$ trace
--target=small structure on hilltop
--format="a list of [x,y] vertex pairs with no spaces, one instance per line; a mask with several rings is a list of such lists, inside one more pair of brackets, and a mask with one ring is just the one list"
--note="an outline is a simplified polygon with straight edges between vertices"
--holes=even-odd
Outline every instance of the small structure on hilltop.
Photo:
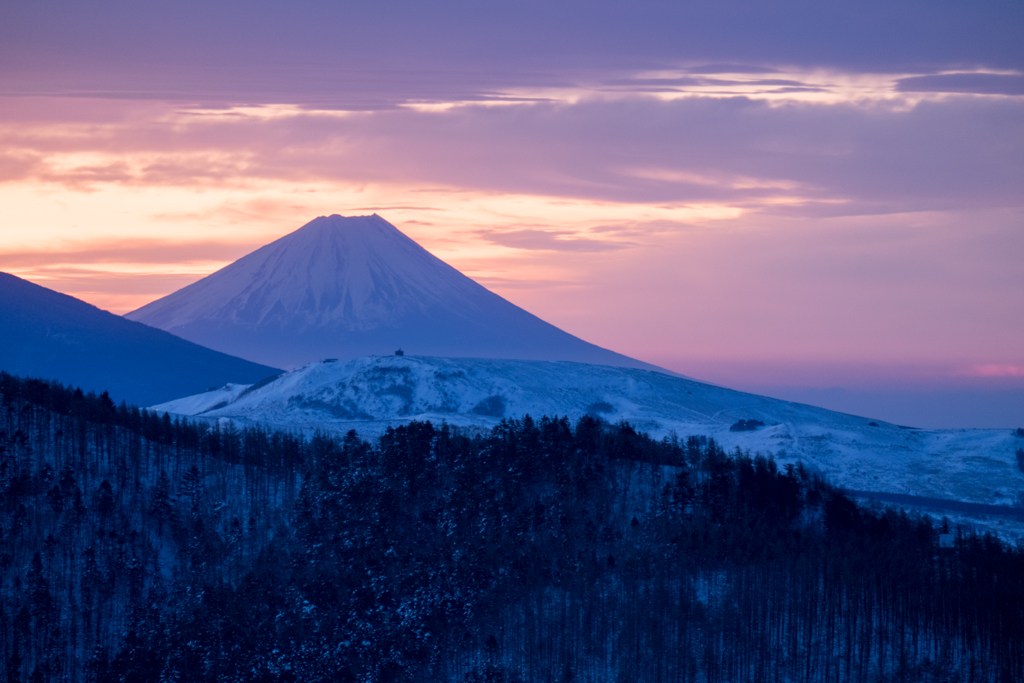
[[761,427],[765,426],[765,423],[759,420],[753,419],[746,420],[741,418],[737,422],[730,426],[730,431],[736,432],[745,431],[753,431]]

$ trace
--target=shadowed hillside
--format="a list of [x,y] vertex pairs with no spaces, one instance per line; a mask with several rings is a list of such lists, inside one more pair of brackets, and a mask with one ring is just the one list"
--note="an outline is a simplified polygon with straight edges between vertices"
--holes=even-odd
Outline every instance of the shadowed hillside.
[[710,438],[654,441],[625,424],[610,426],[591,417],[508,420],[478,438],[417,421],[386,432],[373,444],[350,435],[305,439],[257,428],[197,425],[125,407],[56,385],[0,374],[0,652],[9,680],[188,681],[678,681],[708,683],[778,680],[835,682],[1016,681],[1024,675],[1024,555],[996,540],[891,511],[868,511],[801,467],[778,468],[771,459],[726,453]]
[[273,368],[253,363],[202,347],[160,330],[127,320],[74,298],[45,288],[5,273],[0,274],[0,370],[14,374],[44,377],[79,386],[88,391],[108,391],[115,400],[144,405],[150,405],[232,382],[251,383],[280,372]]

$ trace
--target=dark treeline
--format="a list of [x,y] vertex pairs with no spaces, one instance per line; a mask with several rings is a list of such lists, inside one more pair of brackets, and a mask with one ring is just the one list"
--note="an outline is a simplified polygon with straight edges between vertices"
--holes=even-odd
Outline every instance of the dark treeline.
[[859,507],[841,492],[800,467],[779,469],[772,459],[727,452],[701,436],[655,441],[624,424],[611,426],[592,418],[507,420],[487,434],[473,436],[419,422],[388,431],[374,443],[319,434],[309,438],[259,429],[173,420],[55,384],[0,375],[0,652],[6,680],[133,681],[469,681],[1019,681],[1024,672],[1024,550],[958,528],[953,548],[939,548],[937,528],[927,519]]

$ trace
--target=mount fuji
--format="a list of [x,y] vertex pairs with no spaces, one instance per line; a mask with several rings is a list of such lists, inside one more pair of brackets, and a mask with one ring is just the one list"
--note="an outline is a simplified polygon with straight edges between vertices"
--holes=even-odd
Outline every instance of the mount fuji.
[[319,218],[202,279],[124,316],[212,349],[268,365],[290,368],[328,357],[346,360],[371,355],[390,354],[400,348],[413,355],[566,361],[667,371],[584,341],[544,321],[490,291],[428,252],[377,214],[357,217],[328,216]]

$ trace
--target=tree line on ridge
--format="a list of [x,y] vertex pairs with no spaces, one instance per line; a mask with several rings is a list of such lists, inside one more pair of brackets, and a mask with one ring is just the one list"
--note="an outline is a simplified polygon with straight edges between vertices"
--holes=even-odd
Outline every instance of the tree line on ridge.
[[[357,435],[299,434],[169,417],[52,383],[0,374],[0,658],[7,681],[601,681],[1024,681],[1024,548],[896,510],[860,507],[836,487],[800,466],[779,468],[772,457],[725,451],[713,440],[697,435],[655,440],[626,424],[610,425],[592,417],[507,420],[485,434],[465,434],[446,425],[412,422],[368,442]],[[954,548],[939,547],[939,533],[955,533]]]

